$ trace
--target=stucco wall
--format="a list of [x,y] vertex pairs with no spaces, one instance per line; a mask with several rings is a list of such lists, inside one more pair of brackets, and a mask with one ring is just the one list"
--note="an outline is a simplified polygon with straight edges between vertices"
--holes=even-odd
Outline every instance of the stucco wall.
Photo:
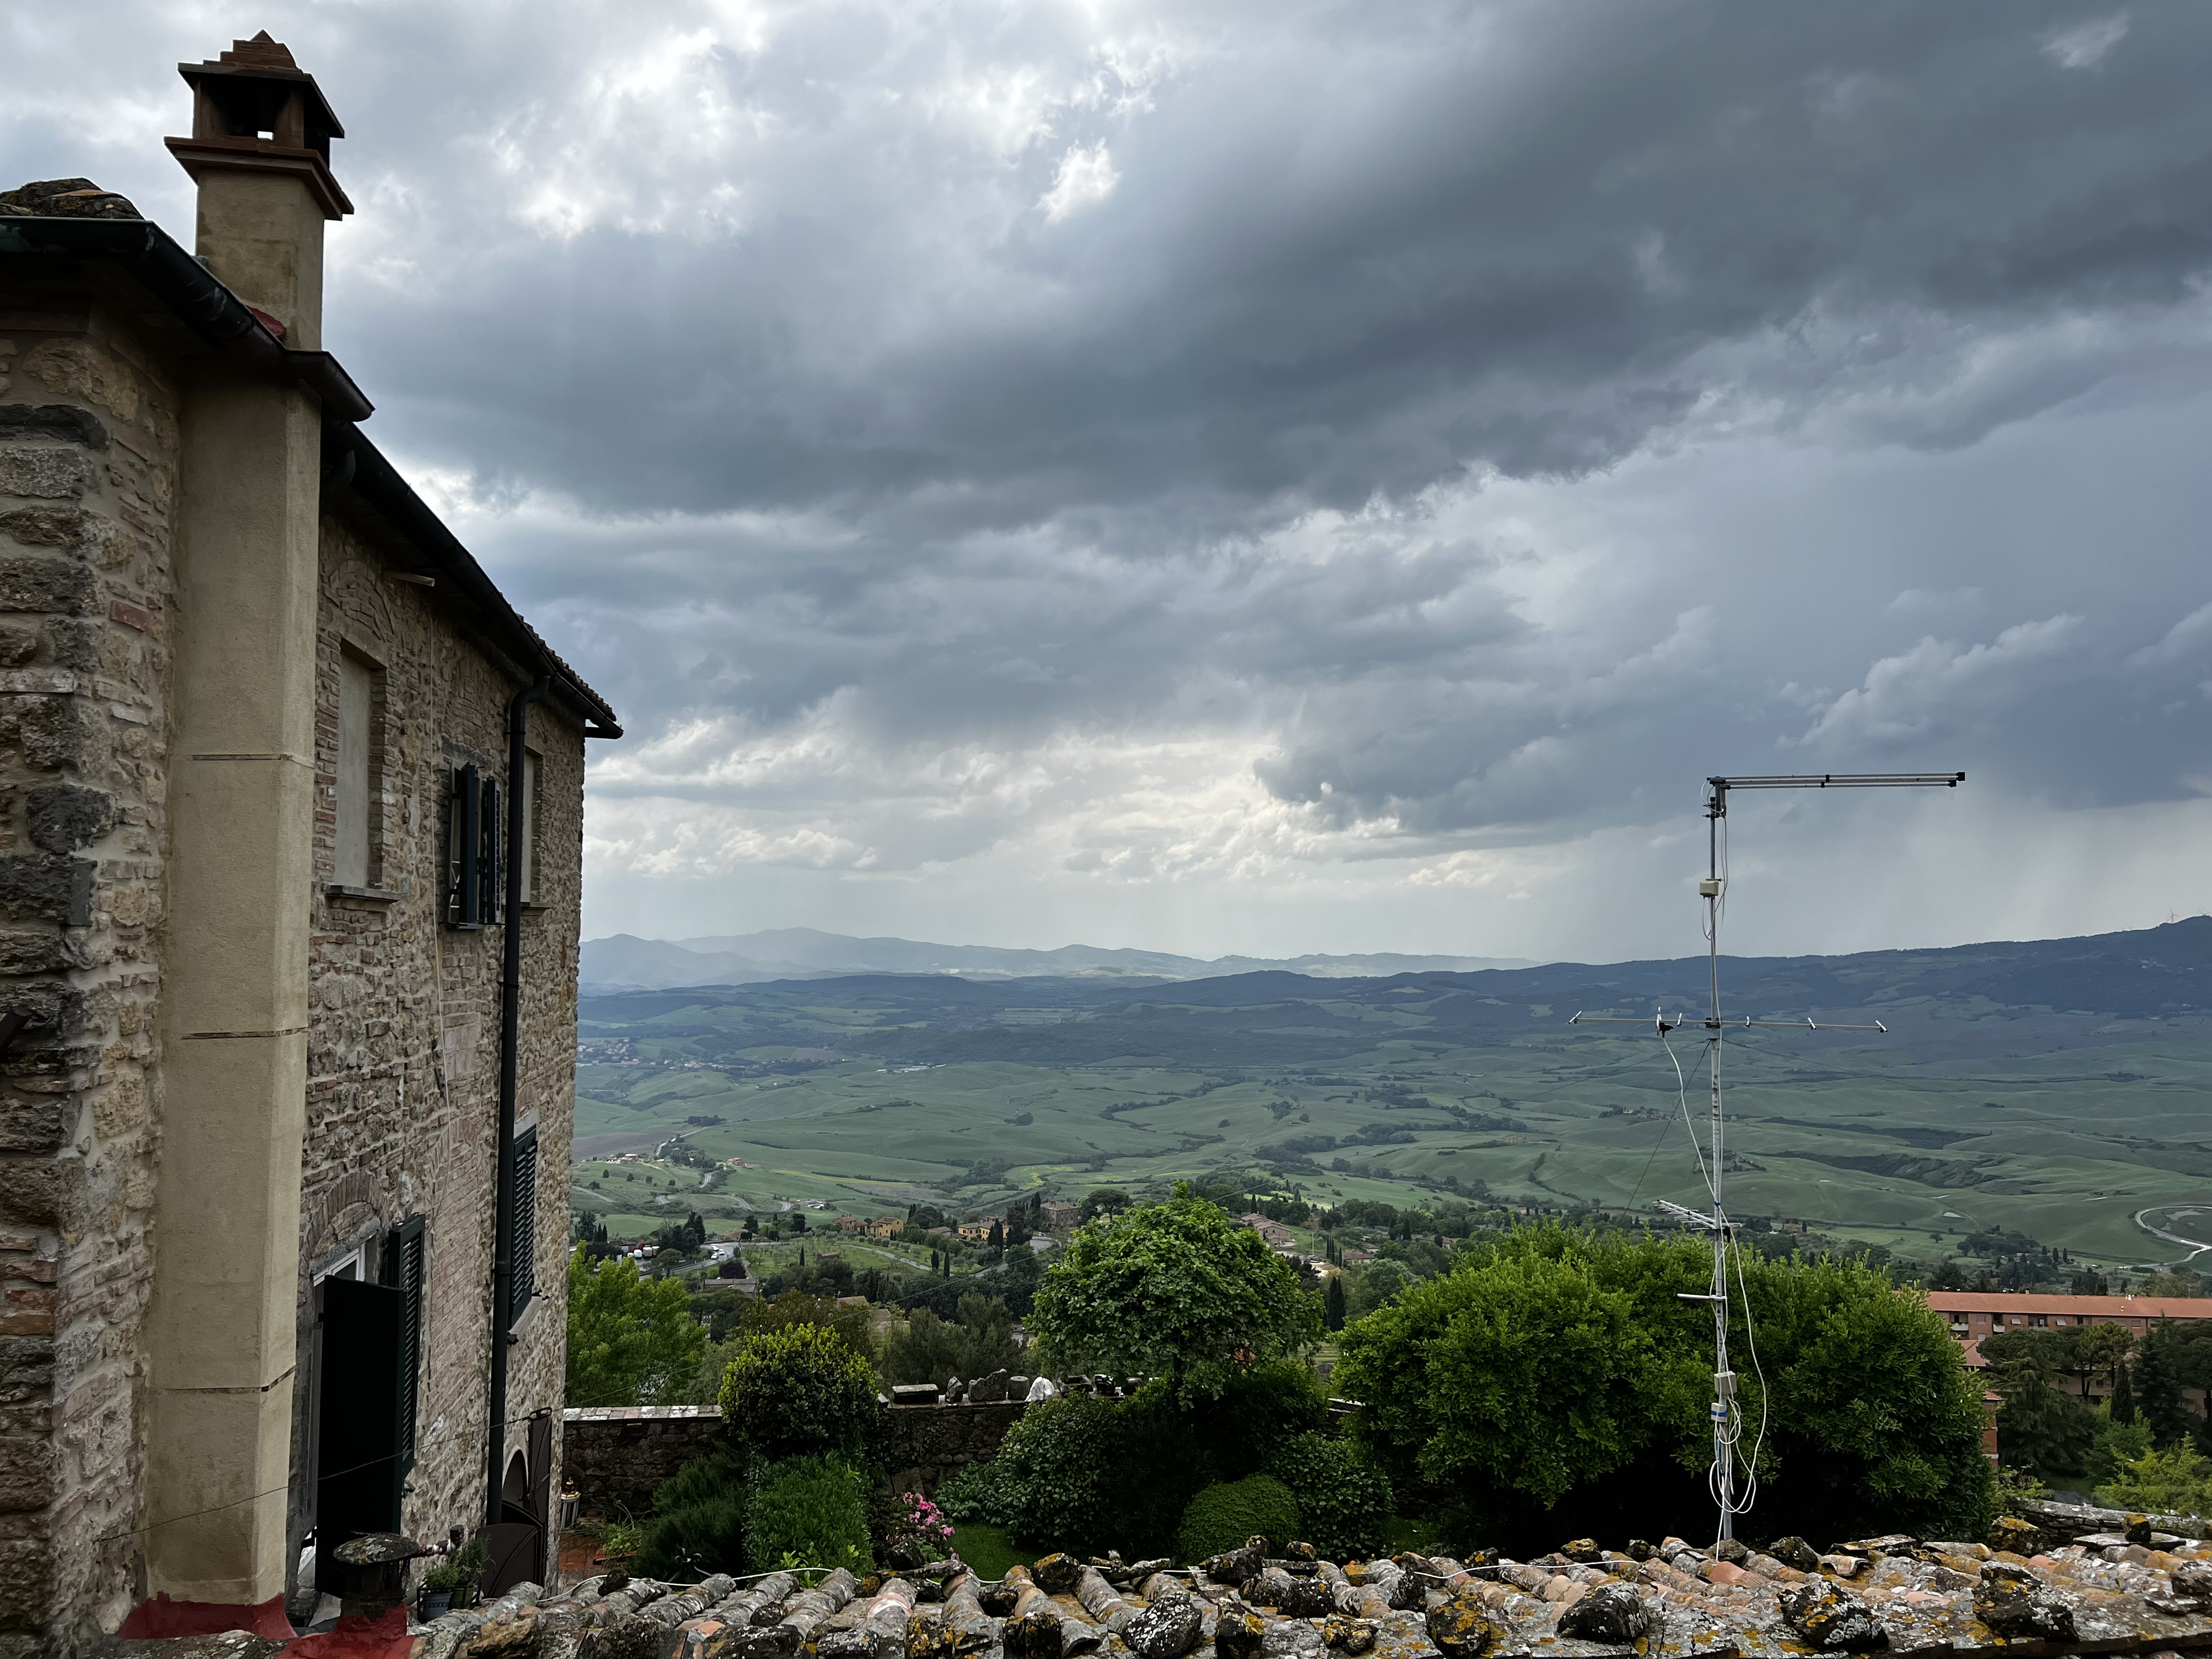
[[37,1019],[0,1059],[0,1656],[64,1651],[120,1619],[138,1589],[143,1451],[132,1394],[143,1372],[138,1339],[151,1280],[149,1229],[161,1103],[153,1023],[164,824],[165,615],[173,585],[171,520],[179,453],[174,380],[115,318],[78,296],[29,287],[0,292],[0,1010],[29,1009]]

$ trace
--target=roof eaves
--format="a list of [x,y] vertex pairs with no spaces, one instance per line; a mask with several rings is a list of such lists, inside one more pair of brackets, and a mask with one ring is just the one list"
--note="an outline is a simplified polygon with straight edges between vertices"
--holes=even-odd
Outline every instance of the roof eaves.
[[101,260],[131,276],[202,343],[245,362],[257,373],[299,383],[316,395],[326,411],[355,422],[368,418],[374,406],[333,356],[325,351],[295,350],[285,346],[246,304],[157,226],[146,220],[0,216],[0,256],[40,256]]
[[520,615],[472,555],[364,434],[349,422],[331,421],[324,428],[324,474],[327,489],[350,489],[424,558],[428,568],[475,604],[483,614],[484,631],[520,662],[551,679],[554,695],[584,721],[586,738],[619,738],[623,732],[611,707],[571,668]]

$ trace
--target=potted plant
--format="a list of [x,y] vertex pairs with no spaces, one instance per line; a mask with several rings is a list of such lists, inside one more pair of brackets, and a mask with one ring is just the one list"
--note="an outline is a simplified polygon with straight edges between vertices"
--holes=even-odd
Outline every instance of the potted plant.
[[460,1587],[464,1576],[457,1555],[445,1558],[425,1575],[418,1591],[418,1613],[422,1622],[429,1623],[450,1611],[455,1591]]
[[479,1531],[471,1536],[452,1557],[452,1563],[458,1575],[454,1593],[454,1601],[464,1607],[474,1606],[478,1601],[482,1577],[489,1565],[489,1543]]

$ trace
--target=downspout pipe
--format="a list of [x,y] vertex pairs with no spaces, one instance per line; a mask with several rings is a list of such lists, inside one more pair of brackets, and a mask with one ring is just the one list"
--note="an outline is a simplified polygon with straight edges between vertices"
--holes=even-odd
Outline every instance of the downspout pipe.
[[525,773],[528,709],[551,690],[550,677],[542,677],[514,696],[508,706],[506,846],[495,1224],[488,1428],[486,1525],[502,1522],[509,1335],[508,1306],[514,1281],[514,1133],[518,1100],[522,926],[521,876],[526,815],[520,793]]

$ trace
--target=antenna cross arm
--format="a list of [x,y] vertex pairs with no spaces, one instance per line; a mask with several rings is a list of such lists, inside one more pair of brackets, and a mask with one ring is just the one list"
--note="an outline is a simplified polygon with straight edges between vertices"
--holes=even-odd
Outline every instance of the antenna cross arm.
[[1762,1027],[1796,1030],[1873,1031],[1887,1034],[1887,1025],[1878,1021],[1871,1024],[1847,1024],[1816,1022],[1808,1018],[1802,1020],[1778,1020],[1699,1018],[1686,1016],[1670,1020],[1662,1016],[1644,1018],[1607,1017],[1578,1012],[1567,1022],[1571,1024],[1602,1023],[1654,1026],[1662,1033],[1690,1025],[1710,1030],[1729,1028]]
[[1772,775],[1709,777],[1708,783],[1721,789],[1759,788],[1902,787],[1955,787],[1965,781],[1965,772],[1937,773],[1889,773],[1835,775]]

